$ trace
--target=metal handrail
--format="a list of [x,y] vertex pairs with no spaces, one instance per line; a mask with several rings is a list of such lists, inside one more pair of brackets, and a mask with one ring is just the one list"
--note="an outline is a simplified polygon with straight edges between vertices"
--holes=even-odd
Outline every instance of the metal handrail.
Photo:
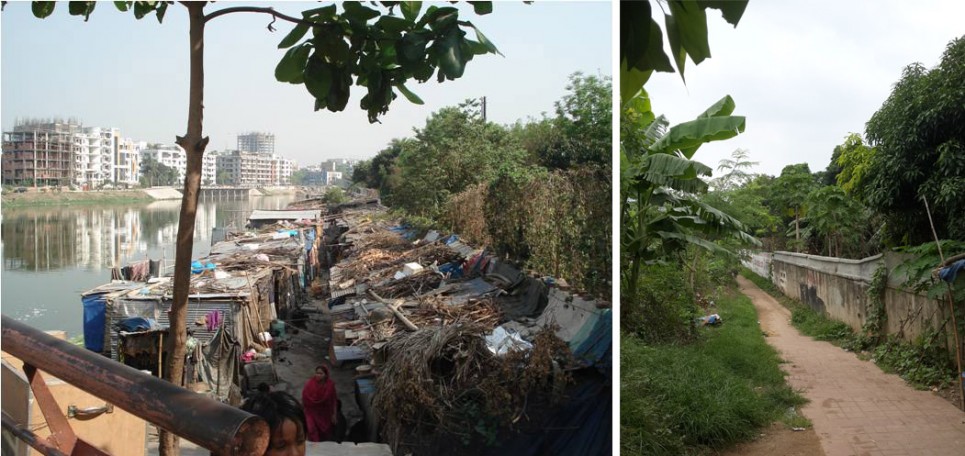
[[264,419],[188,390],[54,337],[4,315],[2,319],[2,349],[25,362],[25,368],[32,366],[50,374],[134,415],[220,455],[262,455],[268,446],[270,431]]

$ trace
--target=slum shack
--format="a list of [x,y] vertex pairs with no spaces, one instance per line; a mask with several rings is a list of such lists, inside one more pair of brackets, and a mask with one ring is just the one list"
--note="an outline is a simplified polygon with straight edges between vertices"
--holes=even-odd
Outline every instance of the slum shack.
[[[318,270],[317,242],[314,225],[282,228],[272,227],[260,233],[235,234],[228,240],[213,245],[209,255],[193,262],[187,310],[187,329],[188,333],[185,386],[233,404],[239,404],[243,393],[263,382],[270,384],[276,382],[272,361],[272,324],[299,308],[306,300],[306,285]],[[162,376],[171,347],[169,333],[169,313],[173,300],[173,277],[151,278],[147,283],[115,282],[94,289],[83,295],[85,306],[91,301],[103,306],[103,343],[99,351],[125,364]]]
[[326,222],[323,242],[332,260],[327,287],[333,334],[328,356],[334,364],[356,364],[356,399],[363,414],[369,440],[387,442],[397,454],[611,454],[611,316],[609,304],[569,289],[565,281],[521,270],[487,251],[463,243],[457,235],[443,235],[434,231],[423,234],[386,222],[381,209],[348,209]]

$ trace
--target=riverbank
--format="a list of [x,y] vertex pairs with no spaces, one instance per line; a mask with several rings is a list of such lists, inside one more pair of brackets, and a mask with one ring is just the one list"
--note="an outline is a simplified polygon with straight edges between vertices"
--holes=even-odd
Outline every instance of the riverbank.
[[155,200],[142,190],[105,190],[103,191],[30,191],[22,193],[7,192],[2,195],[2,208],[22,207],[91,204],[105,204],[147,202]]

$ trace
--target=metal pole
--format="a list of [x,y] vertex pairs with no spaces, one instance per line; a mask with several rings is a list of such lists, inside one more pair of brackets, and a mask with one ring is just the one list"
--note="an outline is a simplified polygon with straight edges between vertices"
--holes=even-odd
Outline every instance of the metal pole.
[[215,453],[223,455],[263,455],[268,445],[270,433],[267,423],[261,418],[185,389],[56,338],[4,315],[2,319],[2,342],[3,350],[34,366],[160,427],[189,440]]

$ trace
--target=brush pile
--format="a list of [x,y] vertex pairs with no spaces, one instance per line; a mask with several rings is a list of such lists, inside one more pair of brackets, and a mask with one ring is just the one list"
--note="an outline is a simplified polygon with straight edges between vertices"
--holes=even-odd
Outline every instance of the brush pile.
[[487,346],[485,336],[493,326],[472,322],[467,314],[452,324],[421,329],[415,332],[395,334],[387,344],[387,361],[382,370],[384,374],[378,377],[373,405],[382,412],[384,419],[384,434],[391,443],[399,444],[403,435],[444,433],[471,438],[485,428],[512,427],[526,412],[526,404],[534,395],[553,402],[562,401],[564,388],[572,379],[565,369],[572,358],[568,345],[555,336],[551,329],[544,329],[535,339],[530,350],[515,350],[503,356],[496,356]]

